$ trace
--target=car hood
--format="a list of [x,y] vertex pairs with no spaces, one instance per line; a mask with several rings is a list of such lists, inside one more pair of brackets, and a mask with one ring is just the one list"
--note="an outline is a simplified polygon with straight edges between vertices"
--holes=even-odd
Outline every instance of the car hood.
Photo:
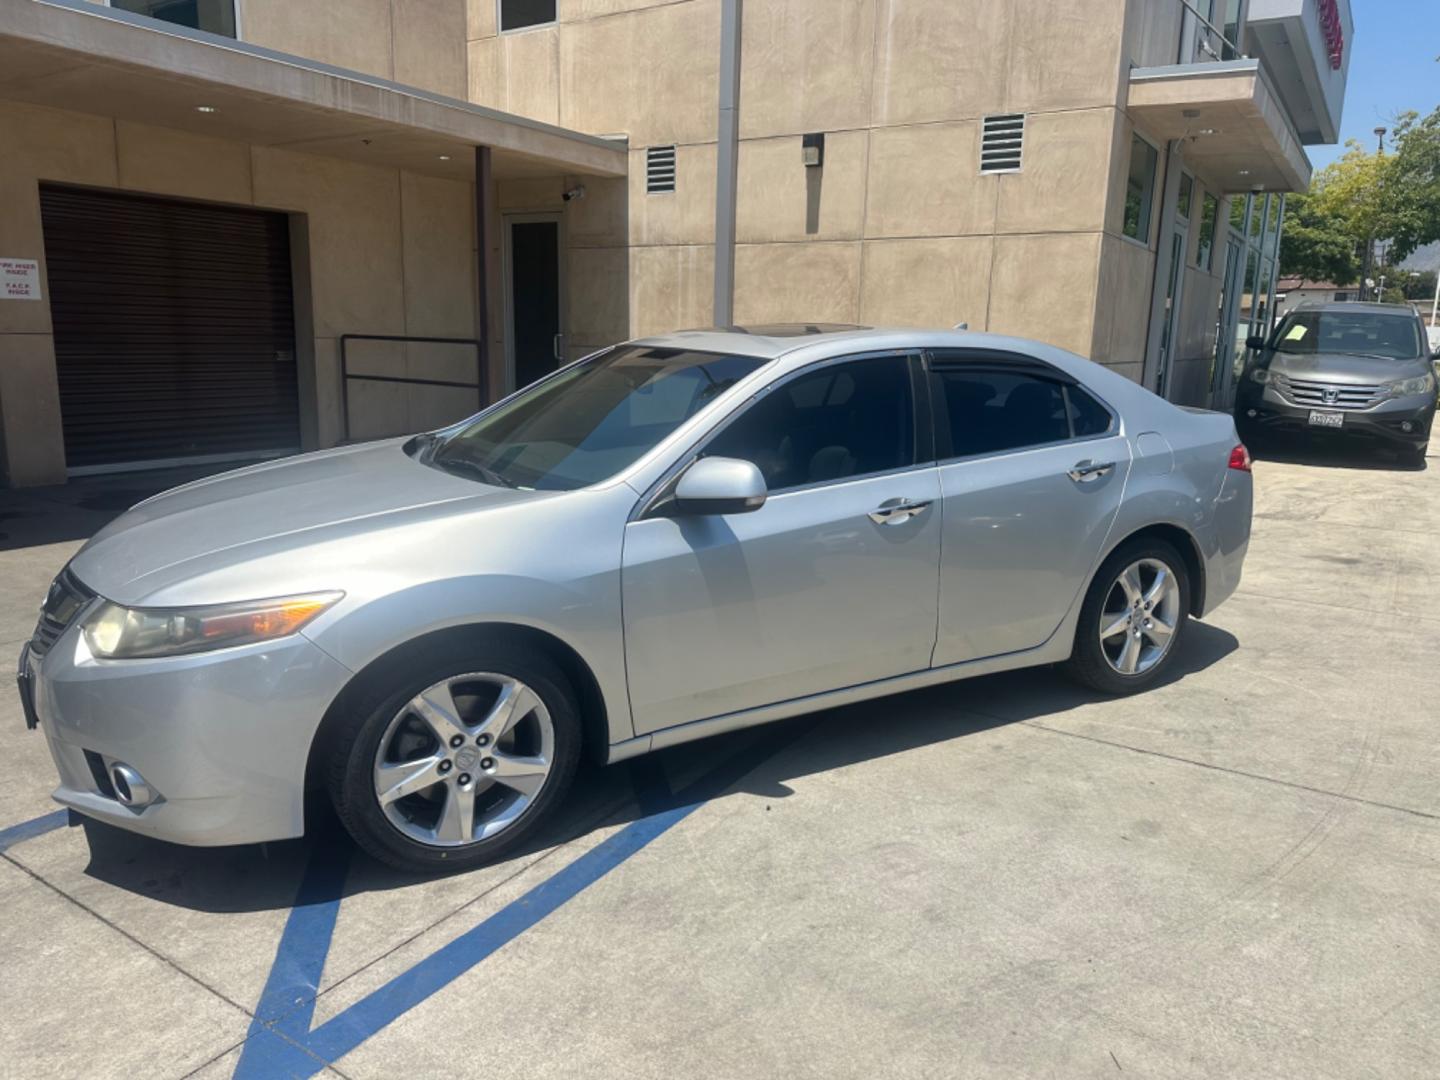
[[1269,365],[1270,371],[1301,379],[1309,379],[1337,384],[1374,385],[1425,374],[1429,368],[1425,359],[1402,360],[1337,353],[1321,353],[1303,354],[1272,351]]
[[421,464],[405,453],[401,439],[289,458],[219,475],[179,487],[140,503],[98,532],[71,562],[71,569],[83,583],[110,599],[133,604],[153,588],[183,576],[281,549],[400,523],[406,519],[537,498],[537,493],[489,486]]

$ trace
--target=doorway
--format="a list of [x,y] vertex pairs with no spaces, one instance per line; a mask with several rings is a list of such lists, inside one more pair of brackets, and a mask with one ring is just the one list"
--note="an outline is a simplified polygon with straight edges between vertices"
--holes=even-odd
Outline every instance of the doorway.
[[503,223],[505,274],[506,392],[531,384],[564,364],[564,277],[562,269],[562,239],[561,214],[504,214]]
[[1225,267],[1217,311],[1217,321],[1210,383],[1211,397],[1210,408],[1228,412],[1233,403],[1234,387],[1233,360],[1236,348],[1235,336],[1241,297],[1241,273],[1244,263],[1244,245],[1242,240],[1232,236],[1227,239]]

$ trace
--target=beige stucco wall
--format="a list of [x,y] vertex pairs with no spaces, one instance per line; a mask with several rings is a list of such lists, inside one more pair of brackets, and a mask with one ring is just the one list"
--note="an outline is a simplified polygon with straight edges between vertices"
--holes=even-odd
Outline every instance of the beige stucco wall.
[[[51,109],[0,101],[0,253],[45,262],[38,189],[45,180],[268,208],[298,216],[297,291],[306,291],[295,313],[304,340],[296,342],[302,368],[302,426],[311,444],[329,446],[341,437],[338,337],[345,332],[473,338],[476,296],[472,184]],[[0,407],[7,478],[14,485],[64,481],[63,440],[47,284],[45,301],[0,301]],[[352,418],[357,436],[387,430],[418,430],[462,414],[473,401],[458,401],[457,392],[413,387],[405,394],[352,383]],[[440,346],[356,346],[357,369],[455,379],[474,378],[473,350]]]
[[[1120,109],[1126,0],[1058,7],[1044,0],[952,0],[746,0],[744,15],[735,314],[738,323],[797,319],[940,326],[966,321],[973,328],[1020,333],[1138,369],[1139,353],[1098,306],[1102,263],[1116,245],[1127,130]],[[497,35],[493,0],[469,0],[467,26],[470,99],[596,134],[627,134],[631,145],[625,272],[631,334],[711,324],[720,4],[717,0],[561,0],[557,25]],[[978,171],[981,116],[1009,111],[1028,113],[1025,168],[1017,175],[981,176]],[[620,272],[616,259],[576,258],[571,228],[571,297],[615,295]],[[677,190],[672,194],[645,194],[645,149],[677,144]],[[801,164],[800,135],[826,132],[824,169],[808,170]],[[605,285],[574,280],[580,267],[613,274]],[[591,209],[588,202],[558,206],[568,220]]]

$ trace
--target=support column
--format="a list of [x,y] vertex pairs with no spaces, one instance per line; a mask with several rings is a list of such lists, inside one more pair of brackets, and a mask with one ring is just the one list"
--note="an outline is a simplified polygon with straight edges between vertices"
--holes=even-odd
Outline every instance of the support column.
[[734,324],[734,302],[736,211],[738,184],[739,101],[740,87],[742,0],[723,0],[721,23],[721,54],[720,58],[714,270],[714,325],[724,327]]
[[494,191],[492,149],[487,146],[476,146],[474,167],[475,181],[474,223],[476,254],[476,336],[479,343],[477,370],[477,380],[480,386],[479,399],[482,408],[491,402],[492,345],[490,307],[493,297],[499,294],[492,270],[493,262],[490,256],[491,230],[496,208]]

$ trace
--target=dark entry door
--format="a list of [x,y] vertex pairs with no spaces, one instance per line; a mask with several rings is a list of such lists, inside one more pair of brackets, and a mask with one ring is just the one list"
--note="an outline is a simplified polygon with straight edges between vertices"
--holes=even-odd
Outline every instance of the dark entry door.
[[508,220],[510,323],[515,389],[526,386],[556,369],[559,364],[561,321],[560,227],[559,218],[523,217]]
[[183,459],[267,456],[299,448],[298,392],[288,219],[282,214],[46,185],[41,188],[42,215],[67,466],[80,470]]

